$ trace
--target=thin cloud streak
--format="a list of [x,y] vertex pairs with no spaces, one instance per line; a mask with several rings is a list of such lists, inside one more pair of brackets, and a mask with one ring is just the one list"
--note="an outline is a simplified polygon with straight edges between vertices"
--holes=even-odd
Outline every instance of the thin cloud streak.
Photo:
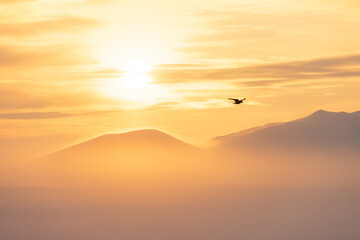
[[299,61],[270,64],[262,64],[248,67],[230,68],[218,68],[214,69],[206,68],[195,68],[172,70],[160,70],[154,73],[158,82],[159,83],[164,84],[184,82],[197,82],[212,80],[225,80],[239,84],[243,84],[246,86],[268,86],[282,84],[294,81],[303,80],[325,80],[335,78],[355,78],[360,77],[360,55],[354,55],[350,56],[341,56],[337,57],[316,59],[305,61]]
[[11,113],[0,113],[0,119],[25,120],[42,119],[52,119],[57,118],[76,117],[80,116],[97,115],[101,115],[115,113],[119,113],[119,110],[102,110],[100,111],[94,111],[81,113],[77,113],[57,112],[31,112]]
[[33,38],[39,34],[45,34],[52,37],[52,33],[67,34],[73,32],[77,32],[86,30],[90,28],[96,27],[101,25],[101,23],[93,19],[82,18],[70,16],[63,16],[55,19],[33,22],[27,22],[0,24],[0,30],[1,38],[16,37],[21,37],[23,38],[27,36]]

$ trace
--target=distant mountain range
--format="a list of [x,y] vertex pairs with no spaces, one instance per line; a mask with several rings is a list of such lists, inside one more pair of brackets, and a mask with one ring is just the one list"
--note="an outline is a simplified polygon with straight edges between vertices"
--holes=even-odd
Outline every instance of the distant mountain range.
[[217,137],[211,140],[218,146],[229,149],[268,149],[281,149],[298,150],[302,149],[323,151],[321,150],[333,150],[335,149],[360,151],[360,111],[351,113],[341,112],[331,112],[319,110],[307,117],[293,121],[284,123],[275,123],[223,136]]
[[321,176],[328,180],[337,175],[336,182],[347,181],[346,176],[358,176],[351,173],[354,160],[360,159],[360,112],[347,113],[343,112],[335,113],[321,110],[301,119],[284,123],[275,123],[211,139],[211,147],[205,148],[199,148],[186,143],[160,131],[154,130],[140,130],[117,134],[107,134],[48,155],[41,159],[40,167],[48,174],[44,179],[51,179],[55,182],[71,185],[102,184],[185,184],[201,184],[238,183],[242,181],[265,182],[276,182],[283,183],[284,179],[290,179],[296,175],[302,182],[313,176],[311,182]]
[[[213,148],[222,149],[229,151],[276,149],[287,149],[289,150],[310,149],[322,151],[337,149],[356,151],[360,151],[360,111],[351,113],[341,112],[328,112],[323,110],[319,110],[307,117],[293,121],[284,123],[274,123],[223,136],[217,137],[211,140]],[[139,130],[118,134],[107,134],[76,145],[46,156],[47,159],[59,159],[102,160],[139,159],[143,158],[152,159],[180,158],[202,153],[201,149],[186,143],[158,130]]]

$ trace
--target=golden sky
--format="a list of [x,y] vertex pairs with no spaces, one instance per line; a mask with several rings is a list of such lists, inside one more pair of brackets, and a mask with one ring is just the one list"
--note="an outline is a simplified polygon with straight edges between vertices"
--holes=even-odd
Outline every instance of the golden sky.
[[[246,1],[224,0],[135,0],[129,1],[99,0],[0,0],[0,138],[22,138],[52,136],[66,136],[73,139],[84,139],[110,132],[121,132],[132,129],[153,128],[158,129],[193,143],[203,142],[209,138],[272,122],[287,121],[305,116],[319,109],[334,111],[357,111],[360,105],[360,3],[350,0],[252,0]],[[239,106],[227,101],[228,97],[247,97],[245,104]]]

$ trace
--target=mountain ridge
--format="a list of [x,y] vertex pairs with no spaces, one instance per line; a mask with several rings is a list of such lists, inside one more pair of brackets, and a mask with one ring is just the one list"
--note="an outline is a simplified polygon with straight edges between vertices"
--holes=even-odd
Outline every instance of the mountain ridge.
[[[348,147],[353,148],[360,145],[360,111],[350,112],[332,112],[319,109],[306,117],[287,122],[272,123],[221,136],[216,137],[210,140],[212,142],[211,146],[232,148],[253,147],[269,148],[273,147],[282,148],[296,148],[309,147],[313,148],[342,147]],[[90,158],[96,156],[100,156],[105,153],[111,153],[120,156],[124,153],[138,157],[145,157],[150,154],[156,156],[197,152],[201,149],[178,139],[168,134],[158,130],[152,129],[144,129],[120,133],[115,133],[105,134],[89,140],[69,147],[51,154],[47,155],[47,159],[55,155],[60,155],[64,158],[70,158],[66,155],[77,154],[84,154]]]
[[198,148],[161,131],[153,129],[144,129],[140,130],[130,131],[122,133],[115,133],[105,134],[80,143],[71,146],[47,155],[43,158],[69,158],[73,155],[84,154],[86,157],[91,158],[108,153],[109,156],[112,153],[119,156],[125,154],[133,154],[137,156],[146,155],[146,151],[151,151],[155,154],[160,154],[162,151],[164,154],[177,151],[190,152],[199,150]]
[[323,110],[319,110],[306,117],[283,123],[268,124],[264,126],[256,128],[252,131],[247,130],[218,137],[211,139],[220,146],[226,146],[232,148],[245,146],[246,147],[253,147],[270,148],[274,147],[281,148],[329,148],[350,148],[355,149],[356,146],[360,146],[360,111],[356,111],[351,113],[343,112],[331,112]]

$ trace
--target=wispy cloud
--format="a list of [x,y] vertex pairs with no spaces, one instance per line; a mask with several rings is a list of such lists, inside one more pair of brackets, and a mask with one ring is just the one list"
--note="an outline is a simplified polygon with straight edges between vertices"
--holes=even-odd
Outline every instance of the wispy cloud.
[[39,46],[5,46],[0,46],[0,67],[8,66],[20,68],[29,67],[42,67],[42,68],[50,66],[70,66],[87,65],[96,63],[96,60],[89,58],[89,53],[87,49],[76,45],[72,45],[56,44],[57,45]]
[[291,7],[291,2],[285,9],[283,4],[262,4],[249,2],[230,8],[224,8],[204,10],[195,15],[203,22],[203,29],[188,39],[187,46],[179,48],[178,51],[193,58],[210,59],[255,59],[263,61],[279,58],[284,60],[313,58],[321,56],[328,56],[330,52],[339,54],[353,53],[360,35],[359,31],[352,31],[360,26],[360,17],[340,10],[336,11],[327,9],[318,12],[313,4],[304,4],[302,8]]
[[20,112],[4,113],[0,113],[0,119],[26,120],[37,119],[50,119],[59,118],[72,117],[88,115],[95,115],[102,114],[100,115],[115,113],[119,112],[119,110],[100,110],[102,111],[81,112],[77,113],[63,112]]
[[46,119],[57,118],[68,117],[72,116],[71,114],[56,112],[27,112],[25,113],[0,113],[0,119]]
[[68,110],[74,109],[77,111],[82,108],[82,111],[89,111],[93,109],[109,108],[112,107],[121,108],[121,103],[117,100],[109,99],[91,92],[89,91],[81,91],[77,89],[70,91],[67,89],[53,89],[56,87],[47,87],[43,86],[39,88],[29,85],[21,90],[14,89],[19,85],[14,85],[11,87],[0,86],[0,112],[17,111],[50,111],[52,112],[65,109]]
[[34,0],[0,0],[0,4],[4,4],[15,3],[27,2],[36,1]]
[[41,21],[31,22],[16,22],[4,23],[0,24],[0,38],[13,37],[23,37],[30,36],[33,38],[40,34],[45,34],[50,38],[55,32],[60,34],[76,32],[99,26],[101,23],[93,19],[83,18],[71,16],[62,16],[54,19],[46,19]]
[[234,68],[195,68],[172,70],[163,70],[156,72],[158,81],[163,84],[170,83],[202,81],[217,80],[224,80],[250,87],[253,86],[269,86],[289,83],[293,81],[310,80],[322,80],[338,78],[356,78],[360,77],[360,55],[353,55],[351,56],[342,56],[316,59],[305,61],[298,61],[284,62],[272,64],[261,64],[250,66]]

